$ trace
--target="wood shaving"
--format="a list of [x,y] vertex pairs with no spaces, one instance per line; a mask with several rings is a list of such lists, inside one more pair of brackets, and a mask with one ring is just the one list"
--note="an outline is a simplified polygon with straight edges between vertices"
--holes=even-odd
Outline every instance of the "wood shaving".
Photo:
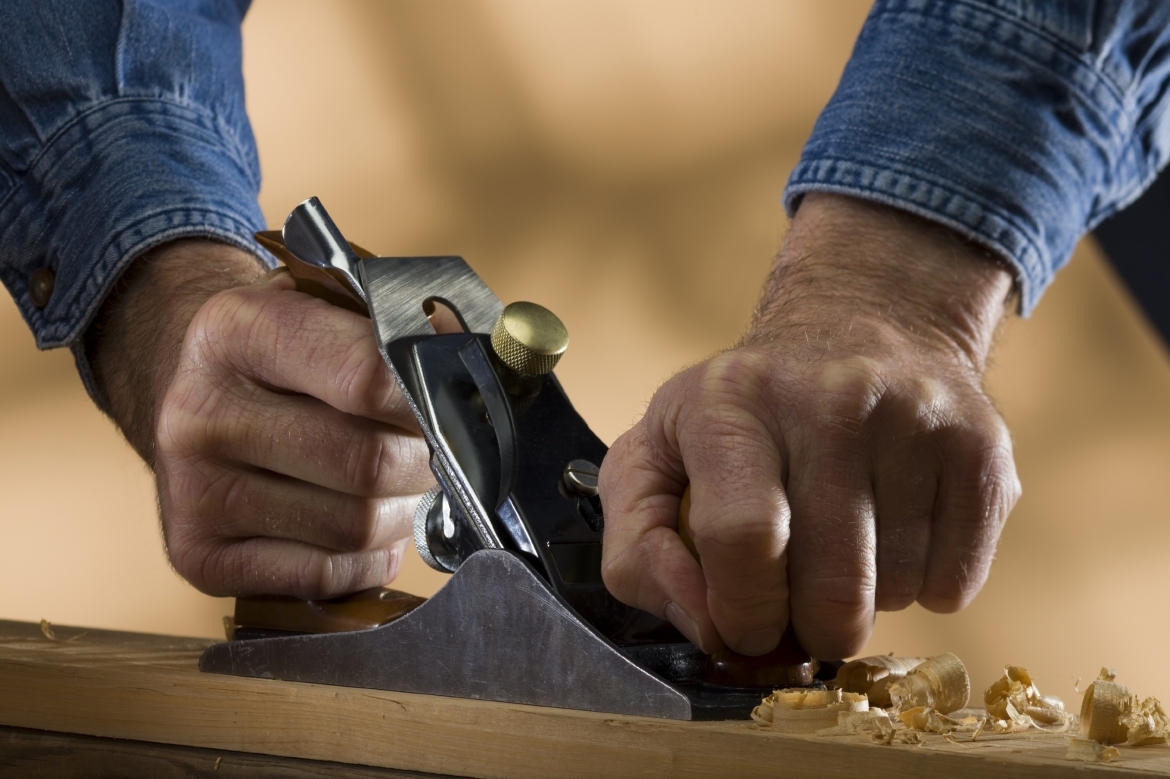
[[868,699],[862,694],[845,692],[841,690],[823,690],[794,688],[777,690],[763,700],[752,712],[752,718],[758,725],[789,733],[812,733],[836,725],[839,712],[868,711]]
[[927,732],[939,734],[947,734],[963,730],[974,730],[982,720],[976,717],[969,717],[961,719],[955,719],[942,714],[934,709],[922,707],[916,707],[897,714],[897,719],[908,729],[921,732]]
[[826,736],[853,735],[862,735],[883,732],[883,728],[892,730],[889,716],[882,709],[870,709],[863,711],[844,711],[838,712],[836,727],[819,730],[817,735]]
[[1070,739],[1065,759],[1087,762],[1110,762],[1120,758],[1120,751],[1115,747],[1104,745],[1093,740],[1074,737]]
[[56,634],[50,622],[45,619],[40,619],[40,628],[43,635],[47,638],[53,641],[57,641],[61,643],[71,643],[81,638],[86,635],[88,631],[82,631],[66,639],[59,639]]
[[1140,701],[1134,696],[1131,700],[1128,712],[1121,717],[1121,724],[1127,728],[1126,744],[1136,746],[1142,746],[1170,741],[1170,720],[1158,699],[1150,697]]
[[1124,686],[1115,682],[1116,673],[1113,669],[1103,668],[1100,677],[1088,686],[1082,699],[1081,714],[1081,731],[1085,738],[1101,744],[1125,744],[1133,746],[1141,746],[1168,742],[1170,738],[1170,719],[1159,700],[1152,697],[1141,700]]
[[951,653],[946,653],[927,660],[916,666],[902,678],[890,685],[889,694],[893,706],[900,712],[919,707],[937,710],[940,714],[947,714],[965,707],[970,697],[970,681],[966,668],[958,657]]
[[990,721],[990,718],[984,718],[979,723],[971,737],[972,742],[976,741],[983,733]]
[[1005,667],[1003,676],[985,691],[984,698],[990,727],[997,733],[1009,733],[1037,729],[1049,732],[1065,732],[1076,719],[1064,710],[1064,703],[1058,697],[1042,695],[1024,667],[1010,665]]
[[896,743],[914,746],[924,745],[925,741],[917,731],[904,730],[900,730],[895,733],[893,742]]
[[906,676],[911,670],[925,662],[925,658],[900,658],[889,655],[862,658],[845,663],[838,671],[835,682],[836,687],[848,692],[862,693],[867,695],[871,706],[886,708],[892,705],[889,692],[890,685]]

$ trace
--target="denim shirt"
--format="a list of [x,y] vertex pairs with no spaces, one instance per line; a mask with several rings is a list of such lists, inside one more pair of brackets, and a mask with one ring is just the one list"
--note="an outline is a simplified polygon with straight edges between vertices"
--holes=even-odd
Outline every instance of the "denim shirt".
[[[240,25],[248,0],[5,0],[0,3],[0,276],[33,331],[40,349],[72,345],[85,386],[99,403],[80,337],[115,282],[131,261],[154,246],[182,237],[210,237],[241,247],[270,262],[251,236],[265,225],[258,203],[260,173],[256,147],[244,106]],[[52,293],[42,307],[30,296],[30,279],[41,268],[52,272]]]
[[[1170,138],[1167,95],[1170,78],[1170,2],[1161,0],[877,0],[868,18],[836,92],[820,118],[787,187],[784,203],[791,214],[806,191],[836,192],[887,203],[947,225],[999,254],[1016,268],[1023,313],[1030,311],[1083,232],[1137,197],[1166,160]],[[252,233],[265,227],[257,202],[260,175],[255,144],[244,107],[239,26],[249,0],[3,0],[0,13],[0,275],[42,347],[73,346],[86,387],[95,394],[80,338],[123,269],[149,248],[181,237],[208,236],[244,248],[271,262],[253,242]],[[52,294],[34,303],[29,279],[52,272]]]
[[806,191],[829,191],[882,202],[941,223],[996,252],[1015,267],[1022,314],[1029,313],[1085,232],[1138,197],[1165,164],[1170,150],[1170,1],[1149,0],[878,0],[871,10],[834,96],[822,113],[784,192],[785,205],[791,214]]

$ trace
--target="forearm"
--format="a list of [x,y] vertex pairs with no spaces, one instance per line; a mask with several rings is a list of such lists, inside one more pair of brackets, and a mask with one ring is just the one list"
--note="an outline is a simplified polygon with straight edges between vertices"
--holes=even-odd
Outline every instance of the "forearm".
[[805,197],[767,283],[743,345],[757,345],[780,338],[806,343],[811,354],[823,350],[831,342],[836,348],[866,349],[879,337],[875,327],[893,327],[897,332],[931,340],[981,374],[997,326],[1009,308],[1014,279],[1010,267],[995,255],[945,227],[888,206],[839,195],[811,193]]
[[166,244],[136,259],[109,295],[85,336],[85,349],[99,389],[114,420],[139,455],[153,467],[155,456],[155,426],[162,398],[174,374],[186,330],[196,311],[213,295],[225,289],[254,282],[265,270],[254,256],[228,245],[207,240],[182,240]]

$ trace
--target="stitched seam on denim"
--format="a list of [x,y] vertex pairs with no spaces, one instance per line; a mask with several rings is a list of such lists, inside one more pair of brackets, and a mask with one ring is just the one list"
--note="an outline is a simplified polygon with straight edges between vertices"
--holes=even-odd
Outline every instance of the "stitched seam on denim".
[[1034,264],[1027,261],[1032,253],[1015,254],[995,243],[986,235],[970,228],[965,223],[942,216],[934,210],[883,190],[842,184],[807,183],[794,185],[790,189],[791,195],[801,195],[813,192],[833,193],[868,200],[911,213],[948,228],[996,253],[1013,267],[1020,288],[1019,311],[1021,316],[1027,317],[1034,308],[1042,292],[1052,280],[1043,272],[1035,279],[1029,269]]
[[[43,159],[55,150],[55,145],[69,133],[74,131],[96,114],[116,108],[138,104],[176,109],[198,115],[209,122],[216,130],[224,128],[226,124],[218,120],[213,114],[176,101],[157,98],[132,97],[105,100],[84,109],[63,124],[48,137],[42,148],[32,160],[23,174],[15,177],[16,184],[0,199],[0,211],[4,210],[8,203],[20,190],[24,179],[35,174]],[[239,149],[235,138],[230,138],[234,142],[227,145],[234,153],[228,156],[244,175],[245,179],[258,188],[259,182],[255,181],[246,163],[246,155]],[[201,125],[180,113],[148,110],[140,113],[118,114],[116,119],[146,116],[159,113],[197,127]],[[83,134],[84,138],[92,138],[105,129],[104,123]],[[223,139],[221,135],[207,127],[202,127],[212,138]]]
[[[189,223],[151,234],[149,238],[118,252],[119,259],[97,293],[95,301],[104,300],[114,282],[135,259],[165,243],[183,238],[212,238],[220,240],[252,254],[265,266],[274,267],[270,259],[257,251],[259,247],[242,239],[240,235],[224,229],[211,227],[196,217],[212,214],[223,216],[220,212],[204,209],[181,209],[189,212],[186,217],[192,219]],[[85,318],[76,323],[72,329],[55,342],[47,342],[38,348],[53,348],[65,346],[70,347],[82,383],[89,396],[103,413],[112,416],[107,399],[100,391],[95,374],[86,354],[81,336],[91,323],[100,308],[100,303],[95,303]],[[150,219],[145,219],[123,231],[128,232]],[[164,214],[156,214],[153,218],[158,218]],[[64,321],[73,319],[72,315]]]
[[[1050,274],[1038,258],[1043,256],[1035,241],[1009,217],[946,184],[935,183],[911,170],[891,170],[843,159],[819,158],[814,161],[799,163],[794,170],[784,197],[786,207],[790,204],[792,197],[810,191],[836,191],[843,194],[867,193],[880,194],[891,205],[903,204],[905,208],[931,220],[945,224],[1003,255],[1019,269],[1022,284],[1021,309],[1026,314],[1033,308],[1040,294],[1051,280]],[[979,216],[979,224],[973,224],[931,206],[929,202],[897,192],[897,188],[883,188],[877,182],[882,175],[899,177],[906,183],[917,184],[936,190],[964,208],[974,210]],[[849,166],[871,179],[871,183],[862,183],[856,180],[862,176],[849,176],[850,180],[843,180],[839,166]],[[832,167],[819,176],[816,167]]]
[[[1024,238],[1023,242],[1031,247],[1033,251],[1042,253],[1041,248],[1029,235],[1028,231],[1010,218],[984,202],[983,199],[945,179],[934,179],[929,173],[907,166],[880,167],[850,159],[819,156],[816,160],[800,162],[793,171],[790,185],[805,183],[847,183],[841,181],[841,168],[846,166],[871,175],[875,180],[883,174],[901,176],[934,189],[967,206],[975,208],[983,217],[992,216],[1001,221],[1015,234]],[[832,178],[827,179],[818,174],[817,168],[832,168],[824,171]],[[975,224],[966,224],[969,229],[979,229]],[[927,202],[918,205],[929,206]]]
[[[60,305],[64,307],[57,316],[50,317],[41,309],[34,310],[27,298],[27,279],[13,268],[0,266],[0,271],[24,318],[36,335],[38,347],[42,349],[65,345],[80,334],[92,319],[105,295],[125,265],[149,249],[178,237],[216,237],[256,256],[261,263],[270,267],[275,267],[273,258],[250,239],[255,228],[233,213],[204,206],[170,206],[139,217],[109,236],[100,249],[94,253],[95,262],[80,282],[69,288],[61,288],[56,294],[69,293],[69,297]],[[144,228],[149,222],[171,221],[165,228],[153,233]],[[93,301],[90,305],[81,303],[91,294]],[[141,231],[143,236],[127,238],[136,231]]]
[[[977,40],[982,40],[980,32],[957,18],[954,10],[946,7],[950,5],[963,5],[972,15],[984,15],[994,17],[997,24],[1009,26],[1022,35],[1030,35],[1043,40],[1069,59],[1070,70],[1089,77],[1087,83],[1097,82],[1108,90],[1119,105],[1123,104],[1128,91],[1091,65],[1086,53],[1077,51],[1039,27],[1034,27],[1025,20],[1013,17],[993,7],[973,4],[962,0],[940,5],[931,3],[938,15],[927,14],[922,11],[903,7],[897,10],[883,9],[875,14],[874,19],[903,16],[920,19],[933,19],[943,22],[948,35],[953,35],[957,29],[974,35]],[[1063,81],[1067,81],[1080,90],[1079,85],[1067,78],[1060,71],[1053,68],[1052,63],[1039,60],[1029,52],[1016,51],[1020,57],[1051,72]]]
[[[879,141],[884,139],[896,146],[901,143],[901,148],[892,150],[885,146],[874,143],[866,147],[865,155],[871,159],[887,161],[892,167],[909,166],[907,158],[912,155],[900,153],[905,150],[920,150],[925,152],[922,157],[912,158],[912,166],[904,169],[931,174],[941,182],[951,183],[953,172],[939,168],[935,158],[937,154],[937,148],[918,142],[910,143],[905,138],[886,132],[880,132],[871,127],[849,123],[843,123],[836,126],[845,131],[850,131],[855,135],[864,134],[868,141]],[[1000,150],[1006,150],[1009,154],[1001,154],[1000,158],[1011,158],[1014,148],[1003,144],[999,136],[990,135]],[[844,158],[823,156],[817,153],[809,162],[813,163],[823,161],[844,162]],[[977,199],[978,195],[965,189],[969,198]],[[854,160],[850,160],[850,164],[861,164]]]
[[[219,132],[225,125],[208,114],[173,101],[151,98],[133,97],[103,101],[80,112],[54,132],[25,172],[0,202],[0,214],[15,209],[18,213],[35,206],[37,198],[29,195],[29,182],[51,181],[54,169],[70,152],[75,144],[85,140],[102,149],[105,138],[117,139],[117,126],[124,122],[143,121],[155,117],[165,118],[168,132],[187,132],[192,139],[213,149],[227,150],[231,166],[243,181],[254,187],[256,181],[251,172]],[[33,310],[29,301],[23,299],[27,284],[15,265],[0,266],[0,274],[16,299],[23,317],[33,328],[41,348],[75,336],[77,328],[68,322],[80,312],[79,297],[92,288],[95,274],[103,274],[119,264],[118,258],[103,262],[102,257],[114,247],[115,238],[123,232],[107,237],[106,244],[92,255],[97,261],[84,280],[73,286],[71,295],[63,304],[67,315],[49,318],[42,309]],[[237,230],[240,235],[251,235],[252,229],[237,216],[219,210],[195,206],[153,212],[125,229],[132,229],[144,219],[159,218],[177,211],[191,210],[216,215],[226,223],[223,227],[207,227],[213,230],[223,229],[226,236]],[[29,226],[42,231],[24,242],[24,246],[41,244],[45,224],[33,220]],[[245,242],[239,245],[256,255],[258,248]],[[102,112],[113,114],[109,118],[101,117]],[[94,122],[93,127],[85,127],[85,122]]]
[[[209,208],[171,207],[137,219],[111,236],[98,256],[99,260],[82,282],[74,287],[63,316],[50,320],[46,318],[42,329],[49,332],[40,348],[51,348],[67,345],[79,337],[92,320],[109,290],[125,268],[136,258],[164,243],[184,237],[203,237],[216,238],[252,254],[265,264],[269,264],[243,236],[251,234],[252,228],[232,214]],[[165,229],[153,233],[142,229],[146,224],[173,216],[176,222]],[[223,224],[208,224],[208,216],[221,220]],[[80,301],[92,298],[89,310]],[[142,231],[141,235],[133,236],[136,231]]]

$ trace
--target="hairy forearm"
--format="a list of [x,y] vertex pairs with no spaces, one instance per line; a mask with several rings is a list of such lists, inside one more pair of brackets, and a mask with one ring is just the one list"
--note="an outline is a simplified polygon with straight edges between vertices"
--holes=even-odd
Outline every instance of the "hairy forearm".
[[139,455],[153,468],[155,456],[154,431],[161,401],[174,374],[187,327],[200,306],[219,291],[255,281],[265,272],[256,257],[229,245],[206,240],[187,239],[166,244],[138,258],[119,281],[85,336],[85,345],[99,388],[106,398],[113,419]]
[[874,335],[873,324],[883,322],[954,351],[981,372],[996,328],[1011,303],[1012,275],[1004,262],[948,229],[896,209],[844,196],[814,193],[806,196],[767,284],[744,345],[795,336],[825,345],[829,340],[839,347],[864,347]]

